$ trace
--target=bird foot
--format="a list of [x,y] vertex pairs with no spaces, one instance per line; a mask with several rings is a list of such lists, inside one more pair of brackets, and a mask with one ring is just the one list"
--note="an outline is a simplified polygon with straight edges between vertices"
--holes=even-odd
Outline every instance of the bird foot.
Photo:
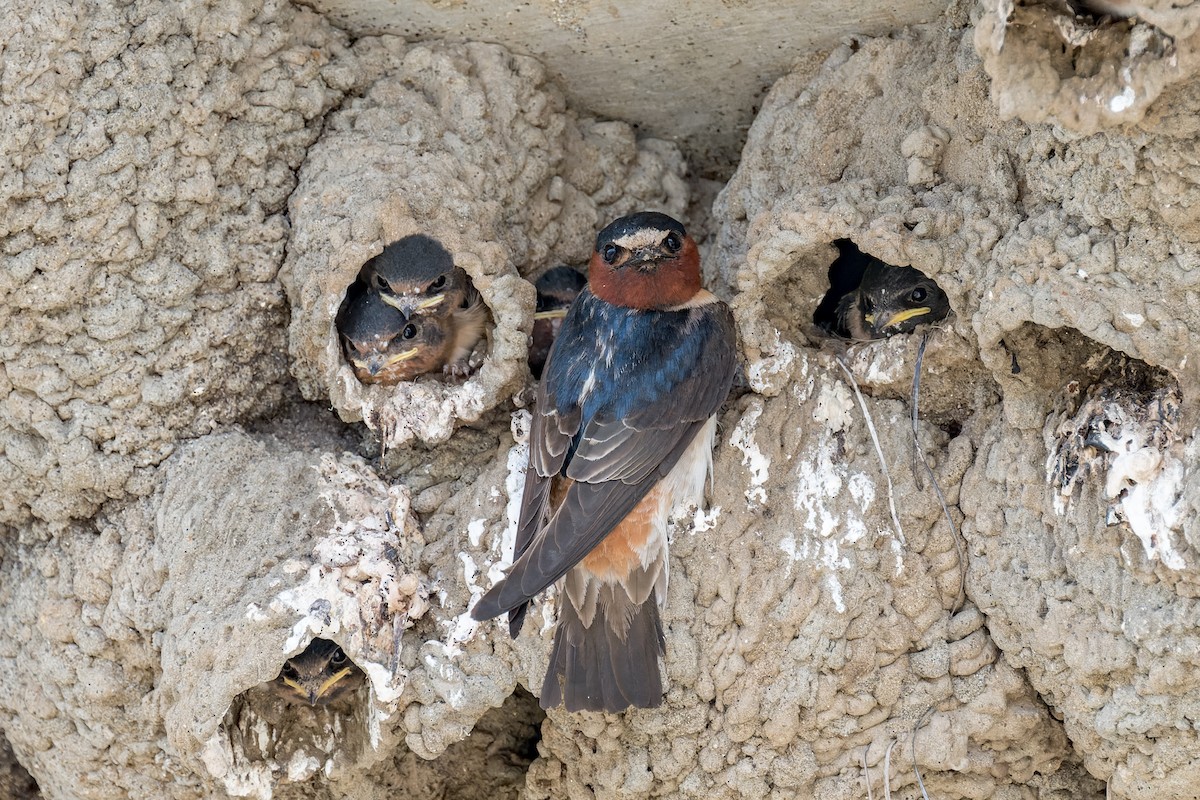
[[457,361],[446,364],[443,368],[443,376],[459,381],[465,380],[468,376],[474,372],[474,369],[468,361]]

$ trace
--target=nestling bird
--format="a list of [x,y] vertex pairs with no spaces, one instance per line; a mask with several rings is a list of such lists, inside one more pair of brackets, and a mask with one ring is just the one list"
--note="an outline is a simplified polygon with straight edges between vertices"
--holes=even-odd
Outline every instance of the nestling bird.
[[437,240],[422,234],[414,234],[400,239],[386,246],[380,254],[366,262],[360,271],[358,280],[369,288],[377,291],[385,302],[398,310],[407,318],[420,314],[443,316],[456,312],[465,305],[470,282],[464,270],[455,266],[453,258]]
[[568,266],[558,266],[549,270],[539,277],[535,283],[537,301],[528,360],[531,372],[535,377],[540,378],[551,347],[560,330],[568,309],[587,283],[587,279],[577,270]]
[[365,674],[346,655],[340,646],[329,640],[314,638],[305,650],[285,662],[281,671],[272,684],[277,694],[287,702],[326,705],[346,697],[363,685]]
[[588,284],[565,316],[538,389],[513,564],[506,577],[482,597],[471,613],[481,621],[508,612],[510,635],[517,636],[530,600],[565,576],[556,634],[539,702],[546,709],[564,702],[567,709],[612,711],[660,705],[663,692],[658,661],[666,646],[658,608],[664,602],[668,576],[667,519],[672,509],[700,503],[711,462],[717,413],[728,393],[735,369],[735,327],[729,307],[701,287],[698,247],[679,222],[664,214],[643,212],[618,219],[600,232],[590,263]]
[[934,281],[913,267],[889,265],[871,256],[863,254],[868,261],[859,287],[842,297],[836,309],[837,334],[857,340],[865,340],[885,338],[900,333],[909,333],[919,324],[940,321],[948,315],[950,308],[946,295]]
[[472,287],[463,295],[467,305],[450,314],[418,313],[409,317],[392,305],[378,292],[356,282],[349,289],[337,322],[345,356],[361,383],[391,385],[427,373],[439,371],[462,376],[467,370],[466,360],[482,334],[486,312],[482,301]]

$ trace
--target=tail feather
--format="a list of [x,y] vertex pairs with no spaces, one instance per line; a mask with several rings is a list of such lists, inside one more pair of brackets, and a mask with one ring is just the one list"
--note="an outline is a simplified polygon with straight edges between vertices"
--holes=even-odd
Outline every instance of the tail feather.
[[528,610],[530,604],[527,602],[509,611],[507,618],[510,638],[515,639],[517,638],[523,626]]
[[656,599],[653,594],[639,605],[631,601],[620,586],[606,585],[601,590],[596,613],[590,626],[585,626],[573,604],[564,598],[540,701],[543,708],[551,708],[565,702],[566,709],[573,712],[582,710],[620,712],[629,707],[651,708],[661,704],[663,691],[658,659],[665,652],[665,641]]

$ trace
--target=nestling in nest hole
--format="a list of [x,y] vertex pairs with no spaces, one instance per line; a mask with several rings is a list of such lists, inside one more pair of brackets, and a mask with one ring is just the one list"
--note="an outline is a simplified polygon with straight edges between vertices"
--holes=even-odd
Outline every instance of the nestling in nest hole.
[[886,338],[899,333],[910,333],[920,324],[940,321],[949,314],[950,308],[947,296],[937,283],[920,271],[910,266],[894,266],[861,251],[856,244],[846,238],[834,241],[840,255],[829,267],[829,289],[814,313],[813,322],[831,335],[861,341]]

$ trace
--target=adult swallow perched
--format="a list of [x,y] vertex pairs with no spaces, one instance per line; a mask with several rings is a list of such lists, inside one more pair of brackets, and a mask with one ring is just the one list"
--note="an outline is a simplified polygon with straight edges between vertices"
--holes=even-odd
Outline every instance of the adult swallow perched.
[[398,310],[408,319],[417,314],[430,314],[442,316],[456,312],[465,305],[470,282],[464,270],[455,266],[452,257],[438,241],[422,234],[414,234],[402,238],[386,246],[381,253],[364,264],[357,280],[379,293],[384,302]]
[[314,638],[305,650],[285,662],[284,666],[272,685],[277,694],[287,702],[327,705],[346,697],[363,684],[366,675],[346,655],[340,646],[329,640]]
[[349,289],[336,323],[345,355],[360,383],[392,385],[426,373],[438,371],[459,375],[466,373],[466,360],[483,331],[485,312],[482,301],[472,288],[465,295],[468,305],[451,314],[442,315],[419,313],[409,317],[389,303],[380,293],[356,281]]
[[859,286],[841,298],[836,310],[837,330],[839,334],[857,340],[865,340],[885,338],[898,333],[909,333],[919,324],[940,321],[948,315],[950,308],[947,296],[934,281],[913,267],[889,265],[871,256],[863,255],[868,260]]
[[551,584],[565,577],[557,629],[540,703],[546,709],[565,701],[566,709],[615,711],[660,705],[663,696],[658,660],[665,647],[658,606],[664,602],[668,575],[667,521],[670,510],[700,503],[710,467],[717,413],[729,391],[735,369],[735,328],[729,307],[701,287],[697,246],[679,222],[664,214],[643,212],[618,219],[599,233],[589,269],[589,283],[568,311],[539,385],[513,563],[506,577],[483,596],[471,613],[480,621],[508,612],[511,636],[519,632],[528,602]]
[[587,279],[577,270],[568,266],[558,266],[547,271],[539,277],[535,283],[536,293],[536,307],[528,357],[529,366],[534,377],[540,378],[553,343],[557,337],[568,309],[587,283]]

